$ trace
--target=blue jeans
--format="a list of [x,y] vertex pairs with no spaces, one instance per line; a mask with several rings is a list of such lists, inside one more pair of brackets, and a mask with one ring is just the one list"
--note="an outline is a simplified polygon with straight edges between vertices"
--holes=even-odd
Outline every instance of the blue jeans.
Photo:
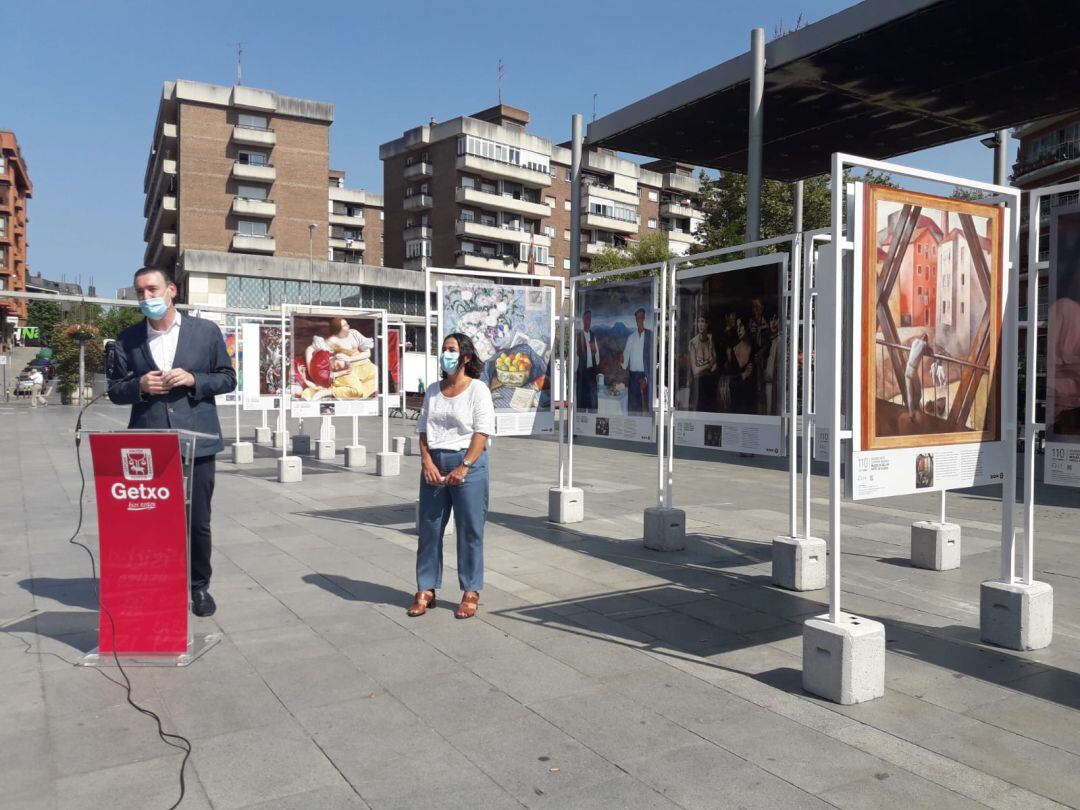
[[[419,539],[416,568],[418,590],[433,590],[441,587],[443,566],[442,559],[443,537],[452,509],[454,514],[457,539],[457,562],[459,582],[462,591],[480,591],[483,586],[483,534],[488,506],[489,486],[487,452],[484,451],[470,470],[462,484],[455,486],[445,485],[433,486],[426,483],[421,472],[419,507]],[[465,450],[456,451],[432,449],[430,453],[433,461],[444,476],[459,467],[466,454]]]

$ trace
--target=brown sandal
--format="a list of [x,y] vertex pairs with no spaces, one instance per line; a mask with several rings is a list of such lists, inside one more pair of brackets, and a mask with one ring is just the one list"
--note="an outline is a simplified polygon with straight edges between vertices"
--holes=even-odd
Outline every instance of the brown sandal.
[[406,614],[410,617],[418,617],[423,615],[427,612],[428,608],[436,606],[436,594],[434,590],[421,590],[416,593],[413,604],[408,609]]
[[455,612],[455,618],[460,619],[467,619],[473,617],[477,611],[479,600],[479,592],[470,591],[464,594],[458,608]]

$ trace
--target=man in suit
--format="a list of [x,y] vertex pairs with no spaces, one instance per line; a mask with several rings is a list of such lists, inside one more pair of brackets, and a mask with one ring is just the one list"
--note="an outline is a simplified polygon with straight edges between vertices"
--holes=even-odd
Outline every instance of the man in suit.
[[237,380],[220,330],[214,322],[180,314],[173,305],[178,291],[169,271],[144,266],[135,273],[134,284],[145,320],[122,331],[107,356],[108,396],[113,403],[132,405],[128,429],[183,429],[212,434],[217,438],[195,440],[189,521],[190,527],[190,580],[192,609],[196,616],[211,616],[217,607],[208,590],[211,576],[211,506],[215,477],[215,454],[224,449],[214,396],[233,392]]
[[653,335],[651,331],[645,328],[645,320],[646,312],[642,307],[635,311],[636,330],[628,337],[623,351],[622,368],[628,372],[628,396],[627,407],[628,413],[652,413],[652,381],[654,365],[652,343]]
[[576,335],[577,378],[577,407],[584,411],[595,411],[597,407],[597,377],[599,369],[599,356],[597,340],[591,329],[591,310],[586,310],[582,316],[582,328]]

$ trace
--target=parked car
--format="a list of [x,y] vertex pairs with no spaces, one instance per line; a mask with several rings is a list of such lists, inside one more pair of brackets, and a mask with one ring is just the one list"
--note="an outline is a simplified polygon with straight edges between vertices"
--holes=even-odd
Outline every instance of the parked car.
[[24,372],[28,373],[34,368],[40,369],[43,375],[46,380],[52,379],[56,373],[56,366],[54,360],[45,358],[35,358],[24,368]]
[[33,385],[28,371],[24,371],[18,375],[12,388],[12,393],[16,396],[28,396],[31,394]]

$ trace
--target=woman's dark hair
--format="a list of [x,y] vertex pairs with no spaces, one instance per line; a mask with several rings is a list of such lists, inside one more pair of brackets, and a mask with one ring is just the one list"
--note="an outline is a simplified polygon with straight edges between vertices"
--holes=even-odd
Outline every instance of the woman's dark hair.
[[[459,352],[462,357],[468,356],[470,359],[465,362],[464,369],[467,376],[476,379],[480,377],[484,366],[477,356],[475,346],[469,337],[462,333],[452,333],[445,336],[443,342],[448,339],[453,338],[458,344]],[[445,378],[447,375],[444,371],[441,375]]]

